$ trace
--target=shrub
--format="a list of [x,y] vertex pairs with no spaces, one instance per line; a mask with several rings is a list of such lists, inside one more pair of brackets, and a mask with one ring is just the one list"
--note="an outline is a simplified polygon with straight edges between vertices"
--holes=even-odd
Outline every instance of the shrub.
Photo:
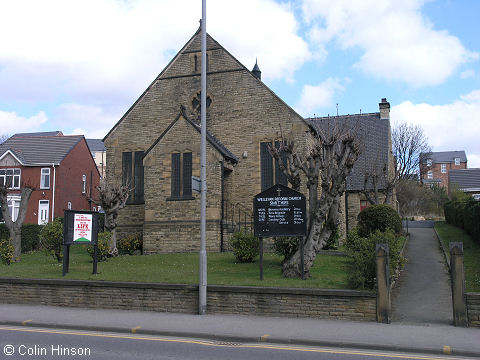
[[[44,225],[28,224],[23,224],[21,231],[21,252],[24,253],[37,250],[41,247],[40,246],[39,234]],[[10,234],[8,229],[5,224],[0,224],[0,239],[6,238],[10,238]]]
[[232,237],[231,242],[233,250],[233,253],[237,260],[243,263],[252,262],[255,257],[259,254],[259,240],[254,235],[241,232],[235,232]]
[[375,256],[376,244],[384,243],[389,245],[389,253],[390,275],[394,274],[396,269],[402,266],[404,261],[400,254],[403,238],[396,235],[391,229],[387,229],[384,233],[378,230],[368,237],[361,237],[356,228],[348,233],[345,245],[349,255],[353,260],[351,265],[351,269],[348,274],[350,285],[355,288],[375,288],[376,271]]
[[384,232],[388,229],[391,229],[398,234],[402,232],[402,225],[401,218],[395,210],[386,204],[382,204],[378,205],[373,205],[368,207],[359,213],[358,218],[358,234],[363,237],[368,237],[369,235],[377,230]]
[[8,265],[12,262],[14,254],[14,248],[9,239],[3,238],[4,239],[0,239],[0,256],[1,262]]
[[39,234],[40,241],[40,245],[46,252],[46,254],[52,255],[59,262],[61,262],[63,257],[63,219],[58,217],[51,222],[43,226]]
[[337,227],[331,234],[329,238],[323,248],[323,250],[337,250],[338,248],[338,241],[340,237],[340,233],[338,225]]
[[24,253],[34,251],[40,249],[40,240],[39,235],[44,225],[28,224],[23,224],[21,231],[21,252]]
[[118,251],[120,255],[133,255],[137,250],[141,251],[143,246],[143,242],[142,235],[141,233],[135,233],[117,240],[117,245]]
[[[109,257],[110,245],[112,234],[111,232],[100,232],[102,233],[98,233],[97,250],[97,260],[100,261],[104,261]],[[86,249],[88,253],[92,258],[93,260],[94,256],[94,247],[93,245],[89,245]]]
[[297,250],[298,248],[298,237],[288,237],[282,236],[284,237],[278,237],[274,238],[274,251],[278,254],[284,257],[282,264],[290,259]]

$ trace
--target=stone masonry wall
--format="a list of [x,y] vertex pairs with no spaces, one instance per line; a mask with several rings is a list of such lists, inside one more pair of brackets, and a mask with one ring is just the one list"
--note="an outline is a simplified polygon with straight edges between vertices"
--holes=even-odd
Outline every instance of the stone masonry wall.
[[[0,282],[0,303],[35,304],[61,306],[123,309],[198,314],[198,287],[193,285],[180,285],[141,283],[126,283],[97,281],[10,279],[2,278]],[[208,314],[230,314],[337,319],[368,321],[376,321],[376,298],[374,293],[346,290],[298,289],[219,286],[209,286],[207,292]]]
[[468,323],[469,327],[479,327],[480,329],[480,293],[467,293],[466,295],[467,311]]

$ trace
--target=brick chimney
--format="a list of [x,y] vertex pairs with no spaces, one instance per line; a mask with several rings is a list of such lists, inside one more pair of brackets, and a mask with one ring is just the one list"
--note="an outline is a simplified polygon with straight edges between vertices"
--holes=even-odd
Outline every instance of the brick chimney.
[[380,114],[380,118],[383,119],[389,119],[390,115],[390,104],[387,100],[386,98],[382,98],[381,102],[379,104]]

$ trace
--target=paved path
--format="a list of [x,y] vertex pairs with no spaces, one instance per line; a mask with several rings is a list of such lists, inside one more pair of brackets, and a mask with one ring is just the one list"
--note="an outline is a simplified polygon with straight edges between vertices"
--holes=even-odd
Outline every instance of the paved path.
[[392,298],[392,321],[396,323],[415,324],[453,324],[451,292],[449,274],[437,239],[432,228],[420,227],[424,224],[419,224],[418,228],[410,226],[410,238],[406,250],[407,263],[393,291]]

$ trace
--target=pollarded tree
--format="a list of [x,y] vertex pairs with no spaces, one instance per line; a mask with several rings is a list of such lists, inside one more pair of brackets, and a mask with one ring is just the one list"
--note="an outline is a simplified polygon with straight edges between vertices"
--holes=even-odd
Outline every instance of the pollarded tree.
[[[309,193],[309,210],[308,233],[304,245],[304,270],[307,275],[318,253],[324,246],[332,234],[337,228],[340,222],[340,200],[346,189],[346,178],[350,173],[360,152],[359,142],[354,130],[338,124],[333,118],[321,129],[309,133],[304,151],[297,149],[293,140],[284,140],[279,150],[288,153],[287,163],[280,167],[286,174],[295,175],[301,172],[306,176]],[[283,265],[283,274],[287,277],[302,277],[300,248]],[[320,197],[318,197],[319,184],[321,189]],[[275,156],[275,151],[271,151],[276,159],[282,159]]]
[[28,202],[33,191],[32,187],[28,185],[22,185],[20,191],[21,198],[17,217],[15,221],[13,221],[8,205],[8,194],[10,191],[12,178],[6,177],[5,183],[0,183],[0,207],[5,224],[9,231],[12,244],[14,248],[14,261],[20,261],[21,251],[21,229],[27,213]]
[[133,189],[128,184],[124,185],[114,182],[110,182],[103,178],[100,181],[100,185],[96,187],[99,194],[99,199],[97,200],[89,197],[89,200],[102,208],[105,213],[105,226],[108,231],[112,233],[112,241],[110,249],[110,255],[115,256],[119,253],[116,246],[116,232],[118,212],[125,207],[129,194]]

